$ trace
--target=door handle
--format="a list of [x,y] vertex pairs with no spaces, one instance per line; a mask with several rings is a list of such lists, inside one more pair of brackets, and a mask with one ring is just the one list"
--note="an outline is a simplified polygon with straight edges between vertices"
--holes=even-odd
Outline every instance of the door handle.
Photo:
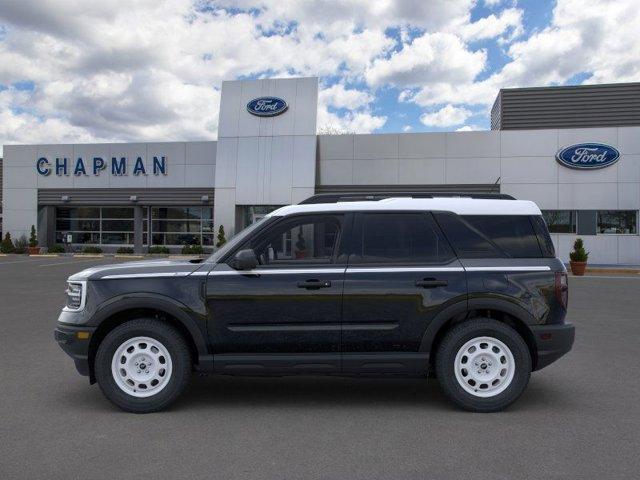
[[298,288],[303,288],[311,290],[331,287],[331,281],[322,281],[315,279],[310,280],[302,281],[297,284]]
[[443,280],[438,280],[431,278],[424,278],[426,279],[419,280],[415,282],[415,286],[425,288],[431,288],[444,287],[448,285],[448,282]]

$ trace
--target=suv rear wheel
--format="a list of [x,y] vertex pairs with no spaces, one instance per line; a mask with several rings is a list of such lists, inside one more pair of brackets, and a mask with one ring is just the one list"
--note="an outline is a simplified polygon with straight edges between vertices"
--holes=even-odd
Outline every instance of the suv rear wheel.
[[528,347],[517,331],[507,325],[492,319],[478,318],[456,325],[445,335],[436,353],[436,367],[437,377],[446,395],[458,405],[466,410],[478,412],[490,412],[502,410],[516,400],[523,392],[527,386],[531,371],[531,357]]
[[96,355],[95,366],[96,379],[105,396],[123,410],[136,413],[147,413],[163,409],[176,399],[188,384],[192,366],[188,347],[180,332],[170,325],[156,319],[135,319],[118,326],[107,335],[100,344]]

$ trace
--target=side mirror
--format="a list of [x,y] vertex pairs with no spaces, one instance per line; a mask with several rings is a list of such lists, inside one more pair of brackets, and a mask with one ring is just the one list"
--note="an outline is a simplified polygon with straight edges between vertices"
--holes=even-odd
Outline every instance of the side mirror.
[[258,266],[258,260],[255,253],[253,249],[245,249],[239,251],[236,253],[232,262],[232,267],[237,270],[252,270]]

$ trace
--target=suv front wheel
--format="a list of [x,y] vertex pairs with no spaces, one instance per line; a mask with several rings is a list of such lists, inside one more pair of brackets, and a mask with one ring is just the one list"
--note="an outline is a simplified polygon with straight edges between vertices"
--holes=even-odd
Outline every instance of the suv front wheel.
[[517,331],[507,325],[492,319],[475,318],[454,326],[444,337],[436,353],[436,369],[437,377],[446,395],[458,405],[467,410],[477,412],[492,412],[502,410],[516,400],[524,391],[528,383],[532,366],[531,357],[528,347]]
[[95,359],[95,372],[97,381],[102,391],[107,398],[123,410],[136,413],[147,413],[163,409],[176,399],[185,388],[190,378],[192,365],[188,346],[180,333],[173,327],[161,320],[142,318],[129,321],[117,327],[106,335],[100,344]]

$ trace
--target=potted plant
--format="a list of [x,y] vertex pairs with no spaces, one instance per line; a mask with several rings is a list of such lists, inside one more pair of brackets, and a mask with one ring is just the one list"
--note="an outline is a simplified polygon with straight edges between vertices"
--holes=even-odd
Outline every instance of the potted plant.
[[573,250],[570,254],[570,267],[573,274],[577,276],[581,276],[584,275],[586,269],[589,252],[586,252],[584,246],[582,238],[577,238],[574,243]]
[[29,240],[28,253],[30,255],[36,255],[40,254],[40,248],[38,245],[38,241],[35,226],[33,225],[32,224],[31,228]]
[[295,246],[296,247],[295,258],[297,259],[301,259],[306,257],[306,242],[303,235],[302,228],[300,228]]

